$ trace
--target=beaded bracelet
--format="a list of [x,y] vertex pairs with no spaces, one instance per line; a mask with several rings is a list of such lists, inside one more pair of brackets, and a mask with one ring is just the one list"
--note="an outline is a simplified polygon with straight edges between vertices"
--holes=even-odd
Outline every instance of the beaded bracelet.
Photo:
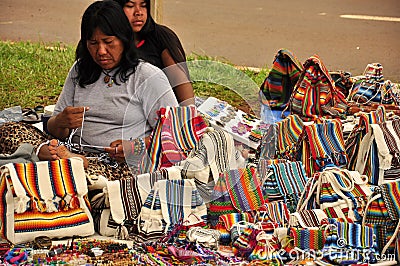
[[141,155],[145,150],[145,142],[143,138],[137,138],[135,139],[130,139],[131,145],[131,154],[134,155]]

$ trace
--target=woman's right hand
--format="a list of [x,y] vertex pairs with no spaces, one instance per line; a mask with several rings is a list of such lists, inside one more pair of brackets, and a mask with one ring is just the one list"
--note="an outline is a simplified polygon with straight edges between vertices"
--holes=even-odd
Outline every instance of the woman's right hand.
[[71,130],[82,126],[82,122],[84,118],[84,114],[90,107],[76,107],[68,106],[60,113],[55,116],[52,116],[48,121],[47,126],[48,130],[52,136],[61,140],[67,138],[69,135]]
[[76,107],[68,106],[60,113],[55,117],[55,121],[56,121],[58,127],[63,128],[73,129],[81,127],[84,117],[84,113],[89,110],[89,107]]

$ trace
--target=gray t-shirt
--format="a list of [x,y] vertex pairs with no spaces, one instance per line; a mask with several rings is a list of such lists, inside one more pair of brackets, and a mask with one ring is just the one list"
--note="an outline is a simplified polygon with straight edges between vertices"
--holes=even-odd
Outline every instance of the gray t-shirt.
[[[158,118],[157,111],[162,107],[179,105],[167,78],[163,72],[158,68],[148,63],[141,61],[137,67],[136,72],[130,76],[126,83],[118,82],[120,85],[114,83],[110,87],[104,80],[105,74],[102,73],[99,79],[94,83],[82,88],[71,78],[76,76],[75,64],[71,69],[66,79],[64,87],[57,102],[53,115],[58,115],[66,106],[83,106],[91,108],[85,112],[83,127],[78,129],[74,136],[80,136],[82,131],[82,144],[88,144],[98,146],[109,146],[111,142],[120,139],[126,139],[142,137],[149,135],[155,126]],[[79,137],[72,137],[73,142],[79,143]]]

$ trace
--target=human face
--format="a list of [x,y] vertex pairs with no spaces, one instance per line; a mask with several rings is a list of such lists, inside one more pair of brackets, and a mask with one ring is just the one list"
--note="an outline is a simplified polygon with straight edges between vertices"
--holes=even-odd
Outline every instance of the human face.
[[135,33],[137,33],[142,29],[146,22],[147,18],[147,9],[146,2],[143,0],[129,0],[125,5],[123,9],[131,25],[134,32]]
[[119,65],[122,55],[124,48],[124,46],[121,40],[115,36],[106,35],[98,28],[96,28],[91,38],[87,40],[87,47],[89,52],[93,59],[101,68],[106,70],[111,69]]

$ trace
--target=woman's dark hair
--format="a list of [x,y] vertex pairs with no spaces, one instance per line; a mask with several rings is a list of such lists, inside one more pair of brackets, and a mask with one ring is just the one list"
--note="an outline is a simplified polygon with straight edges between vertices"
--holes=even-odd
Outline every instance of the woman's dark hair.
[[97,27],[106,35],[115,36],[122,41],[124,47],[118,68],[113,78],[117,84],[116,76],[119,75],[120,80],[124,82],[128,79],[130,75],[134,73],[139,62],[135,45],[133,39],[133,31],[129,22],[122,8],[116,2],[108,0],[104,1],[97,1],[91,4],[86,10],[83,15],[81,25],[81,37],[76,50],[76,69],[78,74],[75,78],[81,87],[84,87],[97,81],[101,74],[102,69],[92,58],[87,47],[87,42],[92,36]]
[[[166,47],[170,53],[172,57],[177,63],[186,62],[186,56],[183,47],[175,33],[168,28],[163,25],[157,24],[154,20],[151,15],[151,11],[150,0],[145,0],[147,11],[147,19],[145,24],[142,28],[141,31],[137,33],[140,39],[145,39],[151,38],[155,40],[154,43],[163,43]],[[123,9],[124,5],[130,1],[128,0],[112,0],[119,4]],[[171,38],[171,35],[175,36],[175,38]]]

